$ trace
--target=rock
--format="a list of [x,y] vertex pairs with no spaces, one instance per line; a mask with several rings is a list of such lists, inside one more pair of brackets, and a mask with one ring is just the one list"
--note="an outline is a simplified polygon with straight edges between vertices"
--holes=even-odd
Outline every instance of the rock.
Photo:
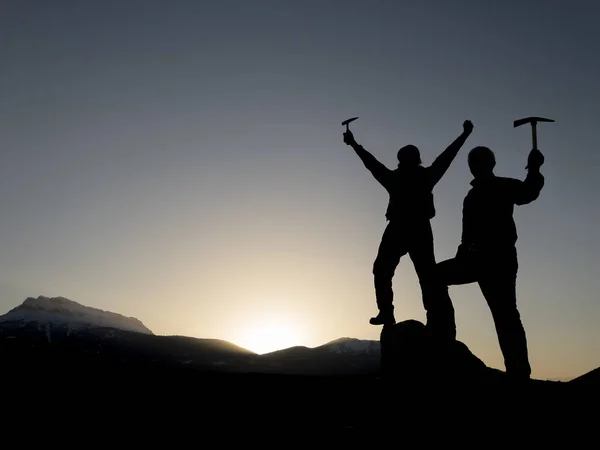
[[600,367],[599,367],[585,374],[575,378],[570,381],[571,385],[600,385]]
[[459,341],[447,342],[435,341],[428,333],[424,324],[415,320],[407,320],[391,326],[385,326],[380,336],[381,348],[381,374],[384,379],[422,384],[423,383],[449,384],[465,383],[470,384],[485,381],[491,381],[494,376],[493,370],[488,368],[484,363],[471,352],[465,344]]

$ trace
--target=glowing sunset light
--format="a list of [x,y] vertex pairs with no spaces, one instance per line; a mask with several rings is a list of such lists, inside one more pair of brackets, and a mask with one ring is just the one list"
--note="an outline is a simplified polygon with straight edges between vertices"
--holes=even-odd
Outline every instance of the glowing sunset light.
[[301,345],[304,337],[300,329],[292,324],[286,323],[268,322],[270,323],[257,323],[243,332],[236,341],[237,345],[259,354],[262,354],[295,346]]

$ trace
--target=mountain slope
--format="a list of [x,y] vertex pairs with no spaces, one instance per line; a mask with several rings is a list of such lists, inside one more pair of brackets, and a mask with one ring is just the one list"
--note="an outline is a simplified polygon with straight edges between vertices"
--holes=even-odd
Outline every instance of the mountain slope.
[[38,296],[37,298],[29,297],[20,305],[14,308],[0,318],[0,325],[22,326],[26,324],[38,324],[47,328],[64,327],[70,330],[74,330],[84,327],[107,327],[147,334],[154,334],[141,321],[135,318],[86,306],[62,297],[52,297]]
[[349,338],[341,338],[314,348],[298,346],[269,353],[258,356],[260,370],[269,373],[281,373],[293,375],[299,374],[322,375],[364,375],[375,374],[379,371],[380,361],[379,342],[365,341]]
[[600,367],[592,370],[578,377],[572,379],[568,381],[570,384],[585,385],[589,384],[596,385],[600,383]]
[[200,339],[177,336],[162,336],[112,328],[88,327],[71,330],[64,327],[56,327],[50,330],[40,330],[39,324],[28,323],[18,327],[7,327],[0,323],[0,360],[5,367],[41,374],[59,370],[67,373],[72,370],[97,369],[160,367],[187,367],[201,370],[238,371],[250,371],[255,354],[228,342],[214,339]]
[[[137,319],[85,306],[62,297],[49,297],[27,298],[22,304],[0,317],[0,363],[7,368],[6,373],[38,374],[58,371],[70,377],[70,371],[80,372],[86,368],[92,373],[115,374],[122,370],[143,374],[145,370],[180,369],[191,369],[210,372],[330,376],[379,375],[381,368],[381,346],[379,341],[343,337],[314,348],[299,346],[260,355],[226,341],[217,339],[203,339],[184,336],[156,336]],[[569,382],[571,384],[589,383],[597,384],[600,379],[598,369]]]
[[367,340],[360,340],[355,338],[343,337],[327,343],[319,347],[317,347],[322,349],[337,353],[354,354],[359,354],[363,353],[370,354],[380,354],[380,345],[379,341]]

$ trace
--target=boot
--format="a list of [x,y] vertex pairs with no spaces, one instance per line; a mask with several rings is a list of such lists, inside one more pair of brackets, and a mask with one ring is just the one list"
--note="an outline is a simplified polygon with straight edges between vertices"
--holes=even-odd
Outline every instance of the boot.
[[394,315],[393,310],[387,311],[380,311],[376,317],[372,317],[369,322],[372,325],[393,325],[396,323]]

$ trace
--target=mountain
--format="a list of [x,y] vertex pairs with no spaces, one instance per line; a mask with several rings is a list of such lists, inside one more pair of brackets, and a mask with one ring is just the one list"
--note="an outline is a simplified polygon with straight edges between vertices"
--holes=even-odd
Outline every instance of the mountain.
[[63,297],[48,297],[27,298],[22,304],[0,317],[0,358],[22,360],[34,356],[40,361],[58,359],[66,363],[93,359],[97,361],[108,362],[124,365],[130,364],[175,365],[188,366],[206,370],[218,369],[227,370],[232,366],[241,371],[248,364],[244,358],[254,353],[226,341],[215,339],[203,339],[181,336],[157,336],[138,319],[86,306]]
[[37,298],[29,297],[20,305],[11,310],[6,314],[0,317],[0,324],[16,326],[23,326],[36,324],[47,329],[63,328],[67,330],[75,330],[85,328],[107,327],[147,334],[154,334],[141,321],[135,318],[82,305],[74,301],[61,297],[52,297],[38,296]]
[[372,340],[360,340],[355,338],[343,337],[322,345],[321,347],[335,353],[346,354],[380,354],[380,342]]
[[[142,377],[151,372],[175,369],[178,374],[181,370],[191,373],[247,374],[313,376],[380,376],[382,359],[380,341],[343,337],[314,348],[298,346],[260,355],[226,341],[217,339],[205,339],[182,336],[157,336],[138,319],[86,306],[62,297],[40,297],[29,297],[19,306],[0,317],[0,363],[18,378],[32,373],[71,376],[73,372],[110,377],[117,373],[135,373]],[[600,380],[600,368],[571,381],[567,384],[597,384]],[[413,344],[406,345],[417,349],[420,337],[416,332]],[[431,364],[444,366],[434,354]],[[461,352],[471,358],[468,348],[464,347]]]
[[22,304],[0,317],[0,358],[29,366],[38,362],[60,361],[66,367],[92,363],[130,366],[177,367],[233,373],[254,373],[312,375],[352,375],[371,374],[378,370],[379,359],[378,342],[346,338],[341,338],[315,348],[295,347],[264,355],[259,355],[224,340],[195,338],[183,336],[157,336],[138,319],[86,306],[63,297],[51,297],[28,297]]
[[270,373],[274,372],[287,374],[336,375],[364,375],[377,374],[379,370],[380,358],[379,342],[344,337],[314,348],[298,346],[260,355],[259,364],[261,371]]
[[[120,438],[127,430],[135,442],[170,427],[169,439],[200,426],[215,437],[240,438],[247,444],[249,436],[265,437],[256,430],[277,430],[296,439],[311,436],[322,441],[329,431],[340,431],[355,439],[357,429],[382,439],[393,438],[399,430],[414,430],[425,425],[430,433],[433,426],[471,435],[473,426],[479,432],[489,426],[497,427],[500,434],[506,430],[506,411],[511,411],[510,423],[521,433],[527,428],[539,440],[549,428],[562,430],[569,421],[574,425],[569,441],[583,429],[594,430],[594,417],[580,403],[596,404],[591,398],[599,379],[597,370],[584,377],[591,385],[581,396],[559,391],[573,383],[535,383],[536,395],[522,395],[521,389],[502,389],[500,377],[490,376],[490,383],[470,381],[471,362],[479,363],[466,347],[450,356],[451,364],[419,343],[421,332],[405,333],[407,322],[399,324],[392,340],[382,338],[384,351],[392,343],[392,360],[397,360],[396,369],[430,373],[430,377],[414,377],[407,381],[389,371],[390,352],[382,372],[380,343],[344,337],[314,348],[300,346],[260,355],[223,340],[154,335],[137,319],[114,315],[58,298],[31,299],[0,318],[0,360],[5,396],[18,396],[11,410],[16,418],[27,417],[26,426],[33,424],[40,430],[64,428],[65,418],[79,429],[97,433],[100,423],[103,435]],[[464,409],[457,415],[456,404]],[[31,414],[32,404],[39,413]],[[591,423],[582,427],[584,418]],[[130,330],[134,323],[139,331]],[[457,382],[466,378],[467,384]]]

